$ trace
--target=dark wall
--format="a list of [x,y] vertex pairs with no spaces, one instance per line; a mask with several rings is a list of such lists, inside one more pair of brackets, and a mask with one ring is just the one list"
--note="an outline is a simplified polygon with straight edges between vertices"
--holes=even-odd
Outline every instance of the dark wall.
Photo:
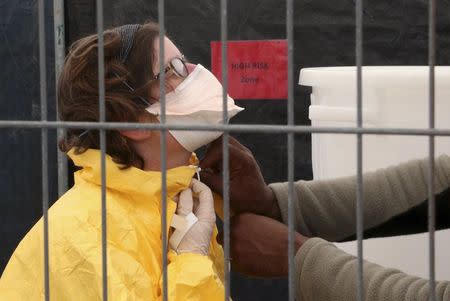
[[[2,67],[0,82],[0,119],[39,119],[39,88],[37,20],[37,2],[19,0],[0,3],[0,23],[2,31],[0,37],[0,60]],[[41,215],[40,148],[39,130],[0,130],[1,154],[5,159],[0,170],[0,213],[1,227],[0,270],[2,270],[13,250],[25,233]],[[364,39],[364,65],[412,65],[427,64],[428,50],[428,15],[427,0],[394,1],[381,0],[365,2]],[[354,2],[350,0],[295,0],[294,43],[295,78],[297,82],[300,68],[305,67],[355,65],[354,47]],[[195,1],[166,0],[166,25],[168,34],[191,60],[210,67],[210,41],[220,40],[220,1],[199,0]],[[269,0],[246,0],[242,1],[228,1],[229,27],[229,39],[235,40],[264,39],[283,39],[286,31],[285,5],[283,1]],[[267,182],[285,181],[287,173],[286,139],[285,135],[235,134],[237,138],[251,149],[260,163]],[[109,27],[123,24],[157,20],[157,1],[141,0],[105,0],[105,26]],[[232,295],[234,300],[283,300],[287,298],[287,279],[275,280],[252,279],[233,273],[232,280]],[[286,124],[286,100],[239,100],[238,104],[247,109],[234,119],[234,123]],[[95,31],[95,1],[71,0],[66,5],[66,35],[68,44],[82,36]],[[438,0],[437,48],[437,64],[448,64],[450,56],[450,9],[448,0]],[[296,135],[296,179],[308,179],[312,178],[310,135]],[[295,124],[309,124],[308,115],[309,95],[306,89],[295,88]],[[55,144],[52,140],[50,158],[52,198],[56,198]],[[52,54],[53,44],[51,19],[49,14],[48,29],[49,81],[53,80]],[[49,95],[51,100],[54,87],[49,83]],[[48,6],[47,14],[51,13],[51,1],[46,1]]]
[[[0,129],[0,191],[1,195],[0,204],[0,271],[2,271],[12,253],[24,235],[42,215],[41,151],[41,135],[38,129],[29,130],[17,129]],[[0,120],[40,120],[39,59],[37,1],[27,0],[18,1],[3,1],[0,6]],[[55,120],[55,97],[53,53],[53,42],[52,1],[46,0],[46,26],[48,33],[46,41],[47,46],[48,114],[50,120]],[[57,189],[56,164],[56,131],[49,131],[49,177],[50,199],[51,203],[56,199]]]

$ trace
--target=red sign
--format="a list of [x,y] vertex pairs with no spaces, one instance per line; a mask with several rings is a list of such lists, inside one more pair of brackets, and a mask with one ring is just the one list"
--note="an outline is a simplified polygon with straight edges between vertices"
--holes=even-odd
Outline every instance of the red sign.
[[[287,99],[287,40],[261,40],[259,41],[228,41],[227,47],[228,57],[228,87],[229,95],[236,99]],[[212,71],[219,80],[222,81],[222,69],[221,42],[211,42],[211,60]]]

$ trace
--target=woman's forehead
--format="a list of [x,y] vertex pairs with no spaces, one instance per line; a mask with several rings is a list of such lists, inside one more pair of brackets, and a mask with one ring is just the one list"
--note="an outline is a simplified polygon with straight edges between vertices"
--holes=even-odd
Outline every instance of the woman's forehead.
[[[180,50],[179,50],[171,40],[166,37],[165,36],[164,43],[164,64],[167,64],[170,60],[171,59],[175,57],[179,57],[181,54]],[[156,73],[160,72],[159,71],[159,60],[160,56],[159,51],[159,38],[156,38],[154,44],[155,62],[153,67],[153,71]]]

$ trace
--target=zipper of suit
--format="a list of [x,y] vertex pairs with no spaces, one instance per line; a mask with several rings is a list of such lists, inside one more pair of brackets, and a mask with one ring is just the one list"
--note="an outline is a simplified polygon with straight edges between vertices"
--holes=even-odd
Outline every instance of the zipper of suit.
[[189,167],[194,169],[197,176],[198,181],[201,181],[200,177],[200,173],[202,169],[199,166],[195,165],[189,165]]

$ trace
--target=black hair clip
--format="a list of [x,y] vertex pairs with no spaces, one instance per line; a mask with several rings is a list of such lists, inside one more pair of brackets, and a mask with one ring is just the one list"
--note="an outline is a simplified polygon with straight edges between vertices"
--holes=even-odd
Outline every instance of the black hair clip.
[[83,131],[78,137],[80,138],[87,134],[90,130],[90,129]]
[[[144,98],[140,96],[136,96],[147,106],[149,106],[152,104],[149,101]],[[132,92],[135,92],[135,89],[129,85],[126,81],[122,80],[121,80],[124,85]],[[83,131],[78,137],[80,138],[87,134],[90,130],[90,129]],[[119,78],[121,77],[116,73],[114,71],[115,76]]]
[[[125,63],[128,57],[134,42],[136,32],[138,31],[141,25],[137,24],[128,24],[121,26],[112,30],[120,34],[122,43],[121,48],[118,59],[121,63]],[[132,92],[135,92],[135,89],[129,85],[125,80],[121,80],[124,85]],[[150,102],[142,97],[141,96],[137,96],[145,105],[150,106]],[[87,134],[91,130],[89,129],[82,132],[78,137],[80,138]],[[114,74],[119,79],[121,78],[115,71]]]

